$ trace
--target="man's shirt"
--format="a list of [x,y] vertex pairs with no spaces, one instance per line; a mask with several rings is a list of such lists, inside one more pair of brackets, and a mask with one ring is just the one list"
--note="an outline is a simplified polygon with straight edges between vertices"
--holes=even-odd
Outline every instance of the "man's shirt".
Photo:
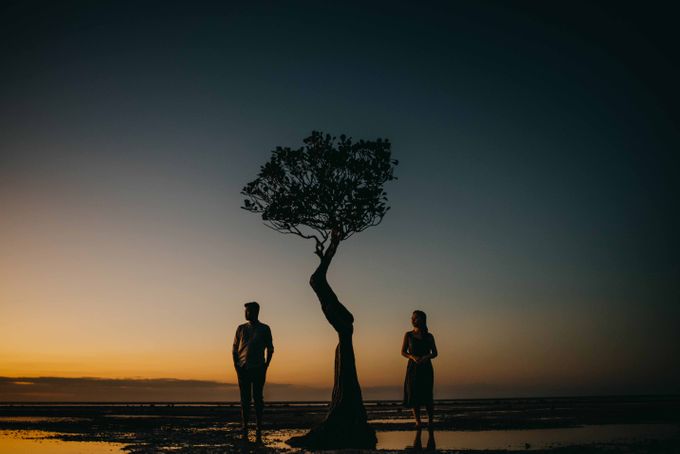
[[269,326],[258,321],[258,322],[250,322],[240,325],[237,329],[233,345],[233,354],[237,359],[237,366],[246,369],[265,365],[264,351],[266,347],[272,352],[274,351],[271,331]]

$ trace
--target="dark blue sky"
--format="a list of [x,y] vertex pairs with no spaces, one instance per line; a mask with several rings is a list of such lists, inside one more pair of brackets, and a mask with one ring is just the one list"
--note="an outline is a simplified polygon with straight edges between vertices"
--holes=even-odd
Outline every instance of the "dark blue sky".
[[[305,281],[313,266],[312,245],[272,234],[240,208],[239,192],[277,145],[295,146],[313,129],[360,138],[388,137],[392,142],[400,179],[387,188],[393,208],[381,225],[344,245],[333,276],[349,307],[371,327],[393,306],[397,333],[406,328],[410,311],[418,306],[440,316],[440,331],[468,323],[491,340],[477,339],[471,331],[447,338],[451,351],[465,347],[488,356],[529,354],[522,373],[482,378],[488,371],[479,368],[462,378],[451,372],[452,384],[486,380],[511,386],[533,380],[540,386],[565,386],[569,379],[556,364],[542,366],[550,355],[566,355],[575,367],[598,369],[583,379],[579,389],[605,389],[609,376],[630,374],[617,389],[640,391],[677,382],[680,309],[680,245],[678,85],[680,79],[673,12],[669,6],[638,7],[599,2],[354,2],[110,2],[5,2],[1,13],[0,201],[12,220],[0,221],[0,245],[15,252],[0,263],[12,290],[0,295],[10,320],[24,320],[19,306],[51,311],[50,294],[83,301],[107,289],[126,287],[126,270],[148,259],[148,270],[175,263],[166,276],[201,276],[175,284],[207,301],[233,291],[233,298],[301,300],[310,308],[309,323],[323,325]],[[273,287],[266,294],[215,284],[207,294],[201,293],[210,277],[220,282],[256,282],[255,276]],[[79,274],[86,267],[101,285],[86,295],[77,293]],[[478,360],[460,353],[441,369],[450,371]],[[163,292],[140,297],[150,310],[169,288],[163,280]],[[47,263],[70,270],[57,278],[39,265]],[[531,350],[547,336],[553,343],[549,353]],[[83,249],[84,258],[73,261],[69,244]],[[499,340],[505,335],[517,336],[514,348]],[[383,383],[368,370],[362,373],[376,386]],[[31,372],[13,364],[5,374]],[[38,252],[25,254],[17,244],[35,247]],[[199,378],[216,378],[209,366]],[[639,368],[653,371],[655,379],[645,378]],[[33,285],[44,291],[28,296]],[[607,357],[613,365],[597,367]],[[164,253],[179,250],[170,260]]]

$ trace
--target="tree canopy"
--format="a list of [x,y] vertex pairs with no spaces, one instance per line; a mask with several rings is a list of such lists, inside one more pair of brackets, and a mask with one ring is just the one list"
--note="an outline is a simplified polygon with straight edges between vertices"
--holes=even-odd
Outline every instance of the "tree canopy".
[[260,214],[267,226],[281,233],[294,234],[309,239],[314,239],[316,243],[315,253],[321,257],[330,241],[336,243],[368,228],[379,224],[389,209],[387,195],[383,188],[384,183],[395,179],[394,170],[399,161],[392,159],[390,141],[383,139],[354,141],[345,135],[336,137],[314,130],[301,148],[278,147],[273,151],[270,160],[261,167],[256,179],[247,184],[241,192],[245,197],[243,209]]

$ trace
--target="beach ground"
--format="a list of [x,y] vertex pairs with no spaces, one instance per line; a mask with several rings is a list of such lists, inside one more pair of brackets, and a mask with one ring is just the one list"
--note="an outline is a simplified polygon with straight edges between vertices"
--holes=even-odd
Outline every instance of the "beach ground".
[[[455,400],[437,401],[435,420],[429,432],[427,428],[418,434],[408,411],[397,402],[366,402],[370,424],[378,431],[380,452],[399,451],[505,452],[530,449],[533,453],[680,453],[680,396],[658,396],[653,397],[615,397]],[[256,441],[254,431],[245,441],[240,433],[239,406],[234,403],[139,403],[115,404],[0,404],[0,452],[7,437],[30,437],[69,442],[92,442],[109,443],[124,452],[149,453],[287,452],[297,452],[285,444],[286,438],[303,432],[324,419],[326,403],[275,402],[267,405],[262,439]]]

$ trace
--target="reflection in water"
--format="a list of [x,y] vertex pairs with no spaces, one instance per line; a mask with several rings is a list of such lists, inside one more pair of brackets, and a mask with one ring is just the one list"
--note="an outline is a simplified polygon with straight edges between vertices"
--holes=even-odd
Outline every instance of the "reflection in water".
[[[680,435],[680,426],[672,424],[620,424],[618,425],[602,425],[571,428],[515,430],[463,431],[442,430],[436,431],[436,442],[434,430],[425,435],[420,431],[377,431],[377,449],[383,450],[432,451],[436,449],[449,450],[510,450],[543,449],[554,447],[620,441],[630,441],[644,439],[664,439]],[[284,441],[291,437],[304,434],[307,430],[277,430],[264,432],[264,446],[280,449],[292,449]]]
[[[603,425],[572,428],[518,430],[462,431],[441,430],[436,432],[436,448],[447,450],[483,450],[500,449],[513,450],[542,449],[551,447],[641,439],[662,439],[680,435],[680,426],[669,424],[622,424],[620,425]],[[422,436],[416,431],[377,431],[378,449],[393,450],[406,449],[412,451],[422,450]],[[426,450],[435,449],[434,433],[429,433]]]
[[[423,451],[422,440],[422,428],[416,429],[416,434],[413,446],[407,446],[405,450],[413,452]],[[428,428],[428,432],[426,448],[427,451],[432,451],[436,450],[436,447],[434,431],[432,428]]]
[[10,431],[2,430],[0,433],[0,454],[109,454],[124,453],[122,449],[124,445],[120,443],[88,442],[81,442],[73,441],[65,442],[60,440],[45,438],[56,434],[51,432],[26,430],[16,431]]
[[266,447],[284,450],[292,450],[291,446],[286,444],[286,440],[292,437],[304,435],[309,430],[297,429],[284,429],[280,430],[266,430],[263,434],[263,443]]
[[[412,453],[421,452],[431,452],[438,448],[445,450],[513,450],[540,449],[594,443],[621,442],[646,439],[663,439],[680,436],[680,426],[673,424],[622,424],[620,425],[603,425],[572,428],[516,430],[466,431],[441,430],[436,432],[436,443],[434,431],[377,431],[378,449],[387,450],[405,450]],[[123,453],[124,444],[118,443],[64,441],[47,438],[57,435],[53,432],[26,430],[0,430],[0,454],[10,454],[24,453],[47,454]],[[252,432],[249,440],[243,440],[234,447],[245,454],[262,445],[292,452],[298,452],[285,443],[288,438],[306,433],[307,430],[296,429],[292,430],[265,430],[262,440],[257,440]],[[191,431],[217,430],[214,428],[196,428]],[[194,441],[190,438],[180,441],[185,444]],[[220,443],[227,441],[220,438]]]

